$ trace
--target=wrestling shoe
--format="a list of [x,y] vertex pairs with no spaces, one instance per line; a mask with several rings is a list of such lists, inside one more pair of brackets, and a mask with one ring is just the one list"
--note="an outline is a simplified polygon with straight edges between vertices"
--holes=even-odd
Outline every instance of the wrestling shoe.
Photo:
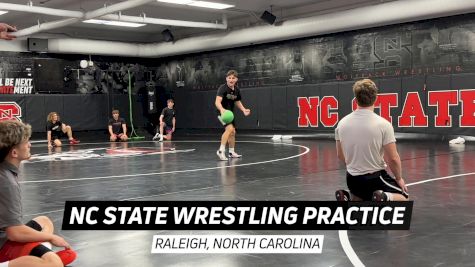
[[335,193],[335,197],[337,201],[350,201],[350,195],[348,191],[344,190],[337,190]]
[[228,158],[226,157],[224,152],[219,150],[216,152],[216,153],[219,159],[223,161],[228,160]]

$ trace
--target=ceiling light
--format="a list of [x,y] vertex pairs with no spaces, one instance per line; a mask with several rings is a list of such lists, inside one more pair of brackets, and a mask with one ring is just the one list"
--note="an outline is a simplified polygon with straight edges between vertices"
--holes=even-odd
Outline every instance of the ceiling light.
[[6,13],[8,13],[8,11],[6,11],[0,10],[0,15],[2,15]]
[[225,9],[229,8],[234,7],[234,5],[212,2],[205,1],[189,0],[158,0],[156,1],[168,3],[185,5],[201,7],[205,8],[220,9]]
[[128,22],[117,21],[101,20],[95,19],[92,19],[83,21],[85,23],[89,23],[107,25],[113,26],[132,27],[141,27],[147,25],[145,24],[134,23]]
[[180,4],[184,5],[188,4],[192,2],[194,2],[194,0],[159,0],[157,1],[162,2],[176,4]]
[[187,5],[194,6],[207,8],[220,9],[225,9],[229,8],[234,7],[234,5],[219,3],[203,1],[194,1],[191,3]]

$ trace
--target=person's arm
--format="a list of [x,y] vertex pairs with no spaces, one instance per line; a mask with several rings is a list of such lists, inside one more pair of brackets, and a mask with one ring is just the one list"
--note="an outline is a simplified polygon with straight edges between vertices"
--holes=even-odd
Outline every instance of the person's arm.
[[342,162],[346,163],[346,162],[343,151],[341,143],[339,140],[336,140],[336,149],[338,160],[339,158]]
[[174,116],[172,119],[172,132],[174,132],[175,131],[176,119]]
[[393,142],[383,146],[385,159],[388,166],[391,171],[395,177],[396,181],[401,187],[404,191],[407,191],[407,188],[405,184],[404,180],[402,176],[402,170],[400,157],[397,151],[396,145],[397,144]]
[[108,125],[108,129],[110,136],[113,136],[114,135],[112,127],[112,125]]
[[162,113],[159,118],[160,125],[162,122],[163,124],[163,120],[164,116]]
[[9,25],[5,23],[0,23],[0,39],[8,40],[12,40],[16,38],[16,36],[9,33],[14,32],[18,31],[17,30],[16,27]]
[[223,114],[225,110],[221,103],[222,103],[222,96],[217,95],[215,100],[215,104],[216,108],[220,111],[221,114]]
[[125,122],[121,124],[123,125],[122,126],[123,134],[125,134],[126,136],[127,132],[127,126]]
[[52,145],[51,140],[52,142],[51,137],[51,132],[49,129],[47,132],[47,141],[48,147],[51,147]]
[[243,105],[241,101],[237,101],[235,102],[238,108],[242,111],[245,116],[246,116],[250,115],[250,111],[251,113],[250,109],[246,109]]
[[70,248],[70,246],[62,237],[52,234],[38,231],[28,226],[24,225],[18,225],[14,226],[10,226],[6,228],[6,234],[8,239],[12,241],[23,243],[32,242],[43,242],[47,241],[52,243],[54,245],[60,247]]

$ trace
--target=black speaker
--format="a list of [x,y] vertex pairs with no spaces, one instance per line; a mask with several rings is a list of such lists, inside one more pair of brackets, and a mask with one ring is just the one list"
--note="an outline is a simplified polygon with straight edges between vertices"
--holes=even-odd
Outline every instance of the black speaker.
[[147,110],[148,114],[154,114],[158,112],[157,101],[157,96],[156,87],[154,86],[148,86],[147,89]]
[[172,42],[174,41],[174,37],[169,29],[166,29],[161,32],[163,33],[161,33],[166,43],[167,42]]
[[276,16],[271,13],[267,11],[264,11],[262,15],[261,14],[261,19],[267,22],[268,24],[273,25],[276,19]]
[[48,52],[48,39],[30,38],[28,38],[27,41],[28,45],[27,50],[33,52]]

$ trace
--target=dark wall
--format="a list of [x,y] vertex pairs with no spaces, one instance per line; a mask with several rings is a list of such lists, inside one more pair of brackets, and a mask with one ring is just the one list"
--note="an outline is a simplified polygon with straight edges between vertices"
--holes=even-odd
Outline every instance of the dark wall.
[[[113,107],[119,108],[127,120],[129,81],[134,100],[135,120],[137,125],[144,126],[157,121],[158,113],[149,114],[144,109],[147,100],[146,91],[152,88],[156,89],[158,112],[165,104],[167,98],[175,98],[179,128],[219,128],[214,107],[216,88],[225,81],[225,72],[230,69],[236,69],[239,73],[239,85],[242,89],[244,104],[252,109],[252,115],[246,119],[239,113],[235,114],[240,129],[260,129],[322,131],[332,131],[335,111],[340,119],[352,110],[352,100],[351,87],[355,80],[366,78],[375,79],[384,95],[397,95],[397,105],[390,109],[392,123],[398,132],[423,132],[472,134],[473,125],[460,125],[459,116],[463,113],[461,97],[463,91],[474,87],[475,57],[475,13],[431,20],[307,38],[212,52],[157,59],[127,58],[92,56],[93,66],[83,69],[79,67],[80,60],[88,60],[90,56],[0,52],[0,104],[13,100],[23,108],[23,118],[34,125],[35,131],[43,131],[46,114],[52,110],[60,112],[64,120],[73,121],[77,130],[100,130],[107,121],[108,114]],[[402,114],[406,97],[413,97],[415,91],[427,118],[427,126],[402,126],[398,124],[398,116]],[[455,100],[450,103],[449,111],[452,118],[445,126],[436,126],[437,107],[429,103],[429,91],[456,90]],[[311,102],[320,101],[332,102],[332,96],[336,99],[338,106],[329,110],[329,115],[319,109],[312,110],[313,114],[298,106],[298,100]],[[9,116],[7,112],[0,110],[3,119]],[[59,95],[44,95],[40,93],[62,93]],[[324,115],[334,116],[322,121]],[[10,94],[13,88],[19,92]],[[467,98],[472,95],[463,93]]]
[[[391,107],[387,107],[388,115],[381,114],[382,108],[376,107],[375,112],[385,117],[389,115],[396,132],[444,134],[454,134],[475,135],[475,88],[475,74],[453,74],[428,76],[380,79],[375,79],[381,94],[393,96],[394,102]],[[235,108],[236,125],[240,129],[291,130],[333,132],[337,122],[352,111],[353,94],[352,89],[353,82],[347,81],[341,81],[315,85],[278,86],[271,87],[251,88],[241,88],[244,106],[251,109],[250,117],[244,117],[241,111]],[[216,117],[217,113],[214,107],[216,91],[182,91],[176,95],[177,111],[177,124],[179,128],[221,128]],[[433,103],[429,106],[428,97],[431,92],[439,92],[445,91],[455,97],[451,103]],[[410,125],[400,123],[399,116],[414,115],[413,110],[419,108],[423,111],[414,119],[421,119],[427,118],[427,125],[418,125],[416,120],[412,121]],[[307,111],[298,102],[299,97],[310,103],[310,98],[318,98],[319,107]],[[447,106],[447,114],[452,117],[445,121],[444,125],[437,125],[435,121],[436,117]],[[333,98],[339,103],[330,109],[323,108],[324,98]],[[467,123],[461,125],[459,117],[465,104]],[[312,124],[311,119],[302,120],[306,123],[299,123],[299,117],[313,116],[317,118]],[[410,102],[408,95],[417,96],[420,101]],[[337,113],[338,120],[327,119]],[[463,98],[461,92],[465,92]]]
[[[17,117],[23,121],[32,125],[33,132],[46,132],[46,119],[49,112],[58,112],[60,116],[61,121],[72,126],[74,131],[98,130],[107,130],[108,121],[111,116],[112,109],[119,109],[121,117],[125,119],[130,128],[129,99],[127,95],[99,95],[95,94],[91,95],[2,95],[0,102],[0,109],[1,119],[9,119]],[[133,112],[134,114],[133,119],[135,127],[142,127],[146,126],[146,119],[143,114],[143,106],[141,100],[135,96],[132,98]],[[16,108],[10,103],[16,103],[19,107],[21,111],[11,110]]]

